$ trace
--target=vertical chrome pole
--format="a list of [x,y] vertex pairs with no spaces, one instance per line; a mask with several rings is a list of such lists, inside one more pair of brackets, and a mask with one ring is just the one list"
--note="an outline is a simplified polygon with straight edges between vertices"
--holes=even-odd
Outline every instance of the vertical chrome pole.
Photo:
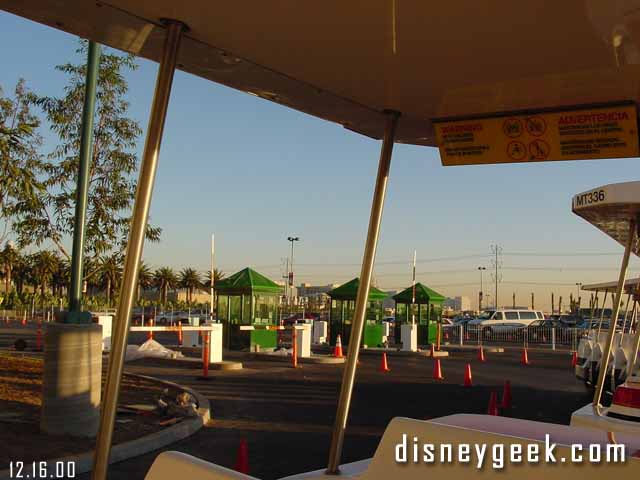
[[333,432],[327,471],[328,474],[338,474],[345,431],[356,372],[358,355],[363,331],[368,297],[380,228],[396,129],[400,113],[394,112],[388,112],[386,128],[382,145],[366,241],[361,270],[355,310],[352,326],[345,369],[344,369],[339,400]]
[[120,298],[112,338],[112,345],[101,412],[101,420],[94,457],[92,480],[105,480],[110,456],[113,431],[127,341],[131,311],[135,293],[139,267],[143,246],[162,137],[181,36],[184,26],[181,22],[171,21],[166,24],[166,37],[162,57],[160,62],[138,182],[126,254]]
[[[608,367],[619,313],[630,255],[636,236],[636,220],[634,219],[629,222],[629,232],[621,267],[613,305],[612,317],[610,321],[609,330],[602,359],[600,363],[600,369],[599,373],[593,401],[593,411],[595,415],[600,416],[603,414],[600,402],[606,374]],[[635,359],[630,360],[635,362]]]

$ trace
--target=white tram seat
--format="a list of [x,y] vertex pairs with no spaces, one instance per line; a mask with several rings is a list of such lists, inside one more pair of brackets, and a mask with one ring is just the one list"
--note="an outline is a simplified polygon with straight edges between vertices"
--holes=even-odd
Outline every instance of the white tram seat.
[[[430,475],[441,475],[448,480],[468,480],[469,476],[479,473],[486,478],[511,478],[511,474],[517,474],[520,480],[536,479],[563,480],[570,478],[579,478],[583,480],[601,480],[608,475],[622,475],[626,478],[636,478],[640,473],[640,458],[630,458],[632,454],[640,450],[640,436],[625,434],[617,434],[616,440],[626,445],[627,463],[575,464],[570,462],[571,452],[569,445],[583,444],[585,457],[591,443],[603,445],[607,443],[606,431],[485,415],[458,414],[425,421],[397,417],[390,422],[372,459],[365,460],[341,466],[341,477],[356,478],[360,480],[386,480],[391,479],[422,480]],[[237,480],[253,478],[178,452],[166,452],[159,455],[146,476],[146,480],[174,480],[178,478],[188,478],[192,480]],[[422,459],[422,445],[426,443],[435,444],[437,453],[440,444],[453,444],[454,462],[450,464],[435,463],[427,465],[421,462],[400,464],[395,461],[396,445],[402,442],[403,433],[407,435],[407,459],[411,461],[413,437],[417,437],[420,447],[418,458]],[[475,444],[487,444],[484,467],[480,473],[474,465],[456,462],[456,444],[471,444],[472,453]],[[527,446],[531,443],[539,443],[541,463],[535,464],[507,464],[510,444],[522,444],[525,459]],[[287,477],[281,480],[335,480],[335,476],[326,475],[325,470],[321,469]],[[549,434],[551,442],[557,444],[554,454],[558,460],[556,466],[543,463],[545,434]],[[494,444],[504,444],[505,460],[503,469],[493,469],[490,453]],[[562,457],[567,459],[566,463],[560,463]]]

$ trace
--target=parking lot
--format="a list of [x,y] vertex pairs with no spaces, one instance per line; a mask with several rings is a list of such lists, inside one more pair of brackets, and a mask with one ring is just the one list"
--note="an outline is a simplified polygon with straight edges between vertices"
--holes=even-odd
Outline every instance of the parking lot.
[[[226,467],[233,468],[240,439],[246,439],[249,447],[250,474],[267,479],[325,467],[326,463],[343,365],[305,365],[295,370],[287,363],[253,360],[243,353],[228,353],[224,358],[242,361],[245,368],[234,371],[210,371],[211,381],[197,380],[202,371],[196,365],[168,360],[146,359],[126,364],[126,371],[149,375],[183,384],[198,390],[210,399],[213,421],[193,436],[172,445],[168,449],[182,451]],[[442,363],[445,380],[440,382],[432,379],[433,362],[430,358],[389,355],[389,365],[392,371],[384,374],[379,372],[380,354],[365,353],[361,356],[342,461],[346,462],[371,457],[386,425],[395,415],[426,419],[457,413],[486,413],[490,391],[502,392],[504,380],[511,380],[514,406],[502,415],[520,418],[567,424],[573,411],[587,403],[590,399],[582,383],[574,378],[567,351],[530,350],[531,366],[520,365],[520,350],[507,348],[504,353],[487,353],[487,363],[477,362],[475,349],[454,349]],[[142,478],[159,451],[110,466],[110,479]],[[23,336],[27,330],[2,327],[0,331],[0,346],[8,346],[16,334]],[[464,369],[467,362],[472,364],[473,388],[463,388]],[[155,337],[168,344],[175,341],[173,333]],[[138,333],[131,336],[132,343],[143,343],[146,335]]]

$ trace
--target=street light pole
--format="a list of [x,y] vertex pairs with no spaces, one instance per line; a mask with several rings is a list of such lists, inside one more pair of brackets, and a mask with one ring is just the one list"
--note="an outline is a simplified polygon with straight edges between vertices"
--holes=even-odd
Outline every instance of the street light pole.
[[483,271],[487,269],[486,268],[481,266],[477,268],[480,272],[480,289],[478,303],[479,307],[478,309],[480,313],[482,310],[483,290]]
[[[289,264],[288,281],[291,293],[293,293],[294,279],[293,261],[294,257],[294,242],[299,241],[299,237],[294,237],[290,236],[286,239],[291,243],[291,255]],[[290,295],[290,302],[292,304],[291,299],[294,295]]]
[[577,295],[575,301],[576,314],[579,314],[579,311],[580,307],[578,301],[578,300],[580,297],[580,291],[582,284],[583,283],[577,282],[576,283],[577,291]]

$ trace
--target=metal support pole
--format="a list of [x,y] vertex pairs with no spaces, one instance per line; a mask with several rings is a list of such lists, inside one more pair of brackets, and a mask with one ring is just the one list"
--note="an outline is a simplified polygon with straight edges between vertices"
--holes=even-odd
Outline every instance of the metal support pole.
[[624,335],[625,329],[626,327],[629,310],[629,302],[631,298],[631,293],[627,293],[627,299],[625,307],[625,311],[622,329],[619,341],[618,346],[621,346]]
[[338,474],[346,426],[357,365],[358,356],[364,325],[367,303],[379,234],[389,172],[396,129],[398,123],[399,113],[389,111],[382,145],[377,176],[373,198],[370,218],[361,271],[355,311],[353,319],[346,364],[344,371],[330,450],[327,470],[327,474]]
[[597,343],[599,341],[599,337],[601,330],[602,323],[604,318],[604,313],[606,301],[608,293],[607,289],[605,292],[601,309],[601,313],[596,337],[596,341]]
[[[630,377],[633,373],[633,368],[637,359],[640,346],[640,329],[636,323],[636,328],[633,345],[634,349],[629,361],[627,368],[627,377]],[[637,309],[638,305],[635,299],[633,307],[631,325],[637,320]]]
[[[613,307],[612,317],[610,321],[609,330],[602,359],[593,401],[593,411],[596,416],[603,416],[602,408],[600,402],[606,374],[608,367],[619,313],[630,255],[636,239],[636,220],[634,219],[629,222],[629,232],[618,280]],[[635,357],[631,361],[635,361]]]
[[[89,41],[88,54],[82,124],[78,178],[77,183],[75,213],[75,219],[71,263],[71,275],[69,293],[69,311],[75,313],[81,312],[82,287],[83,281],[83,260],[89,180],[93,146],[93,130],[97,84],[98,80],[101,49],[97,43]],[[78,316],[74,317],[67,316],[64,323],[74,323],[81,320]]]
[[552,350],[556,350],[556,331],[555,327],[552,327],[551,335],[552,345]]
[[126,254],[120,298],[113,330],[112,345],[101,412],[101,421],[95,450],[92,480],[105,480],[110,456],[114,423],[125,354],[131,311],[135,293],[139,267],[142,252],[162,137],[181,36],[184,26],[181,22],[171,21],[166,24],[166,37],[162,57],[160,62],[138,182]]

